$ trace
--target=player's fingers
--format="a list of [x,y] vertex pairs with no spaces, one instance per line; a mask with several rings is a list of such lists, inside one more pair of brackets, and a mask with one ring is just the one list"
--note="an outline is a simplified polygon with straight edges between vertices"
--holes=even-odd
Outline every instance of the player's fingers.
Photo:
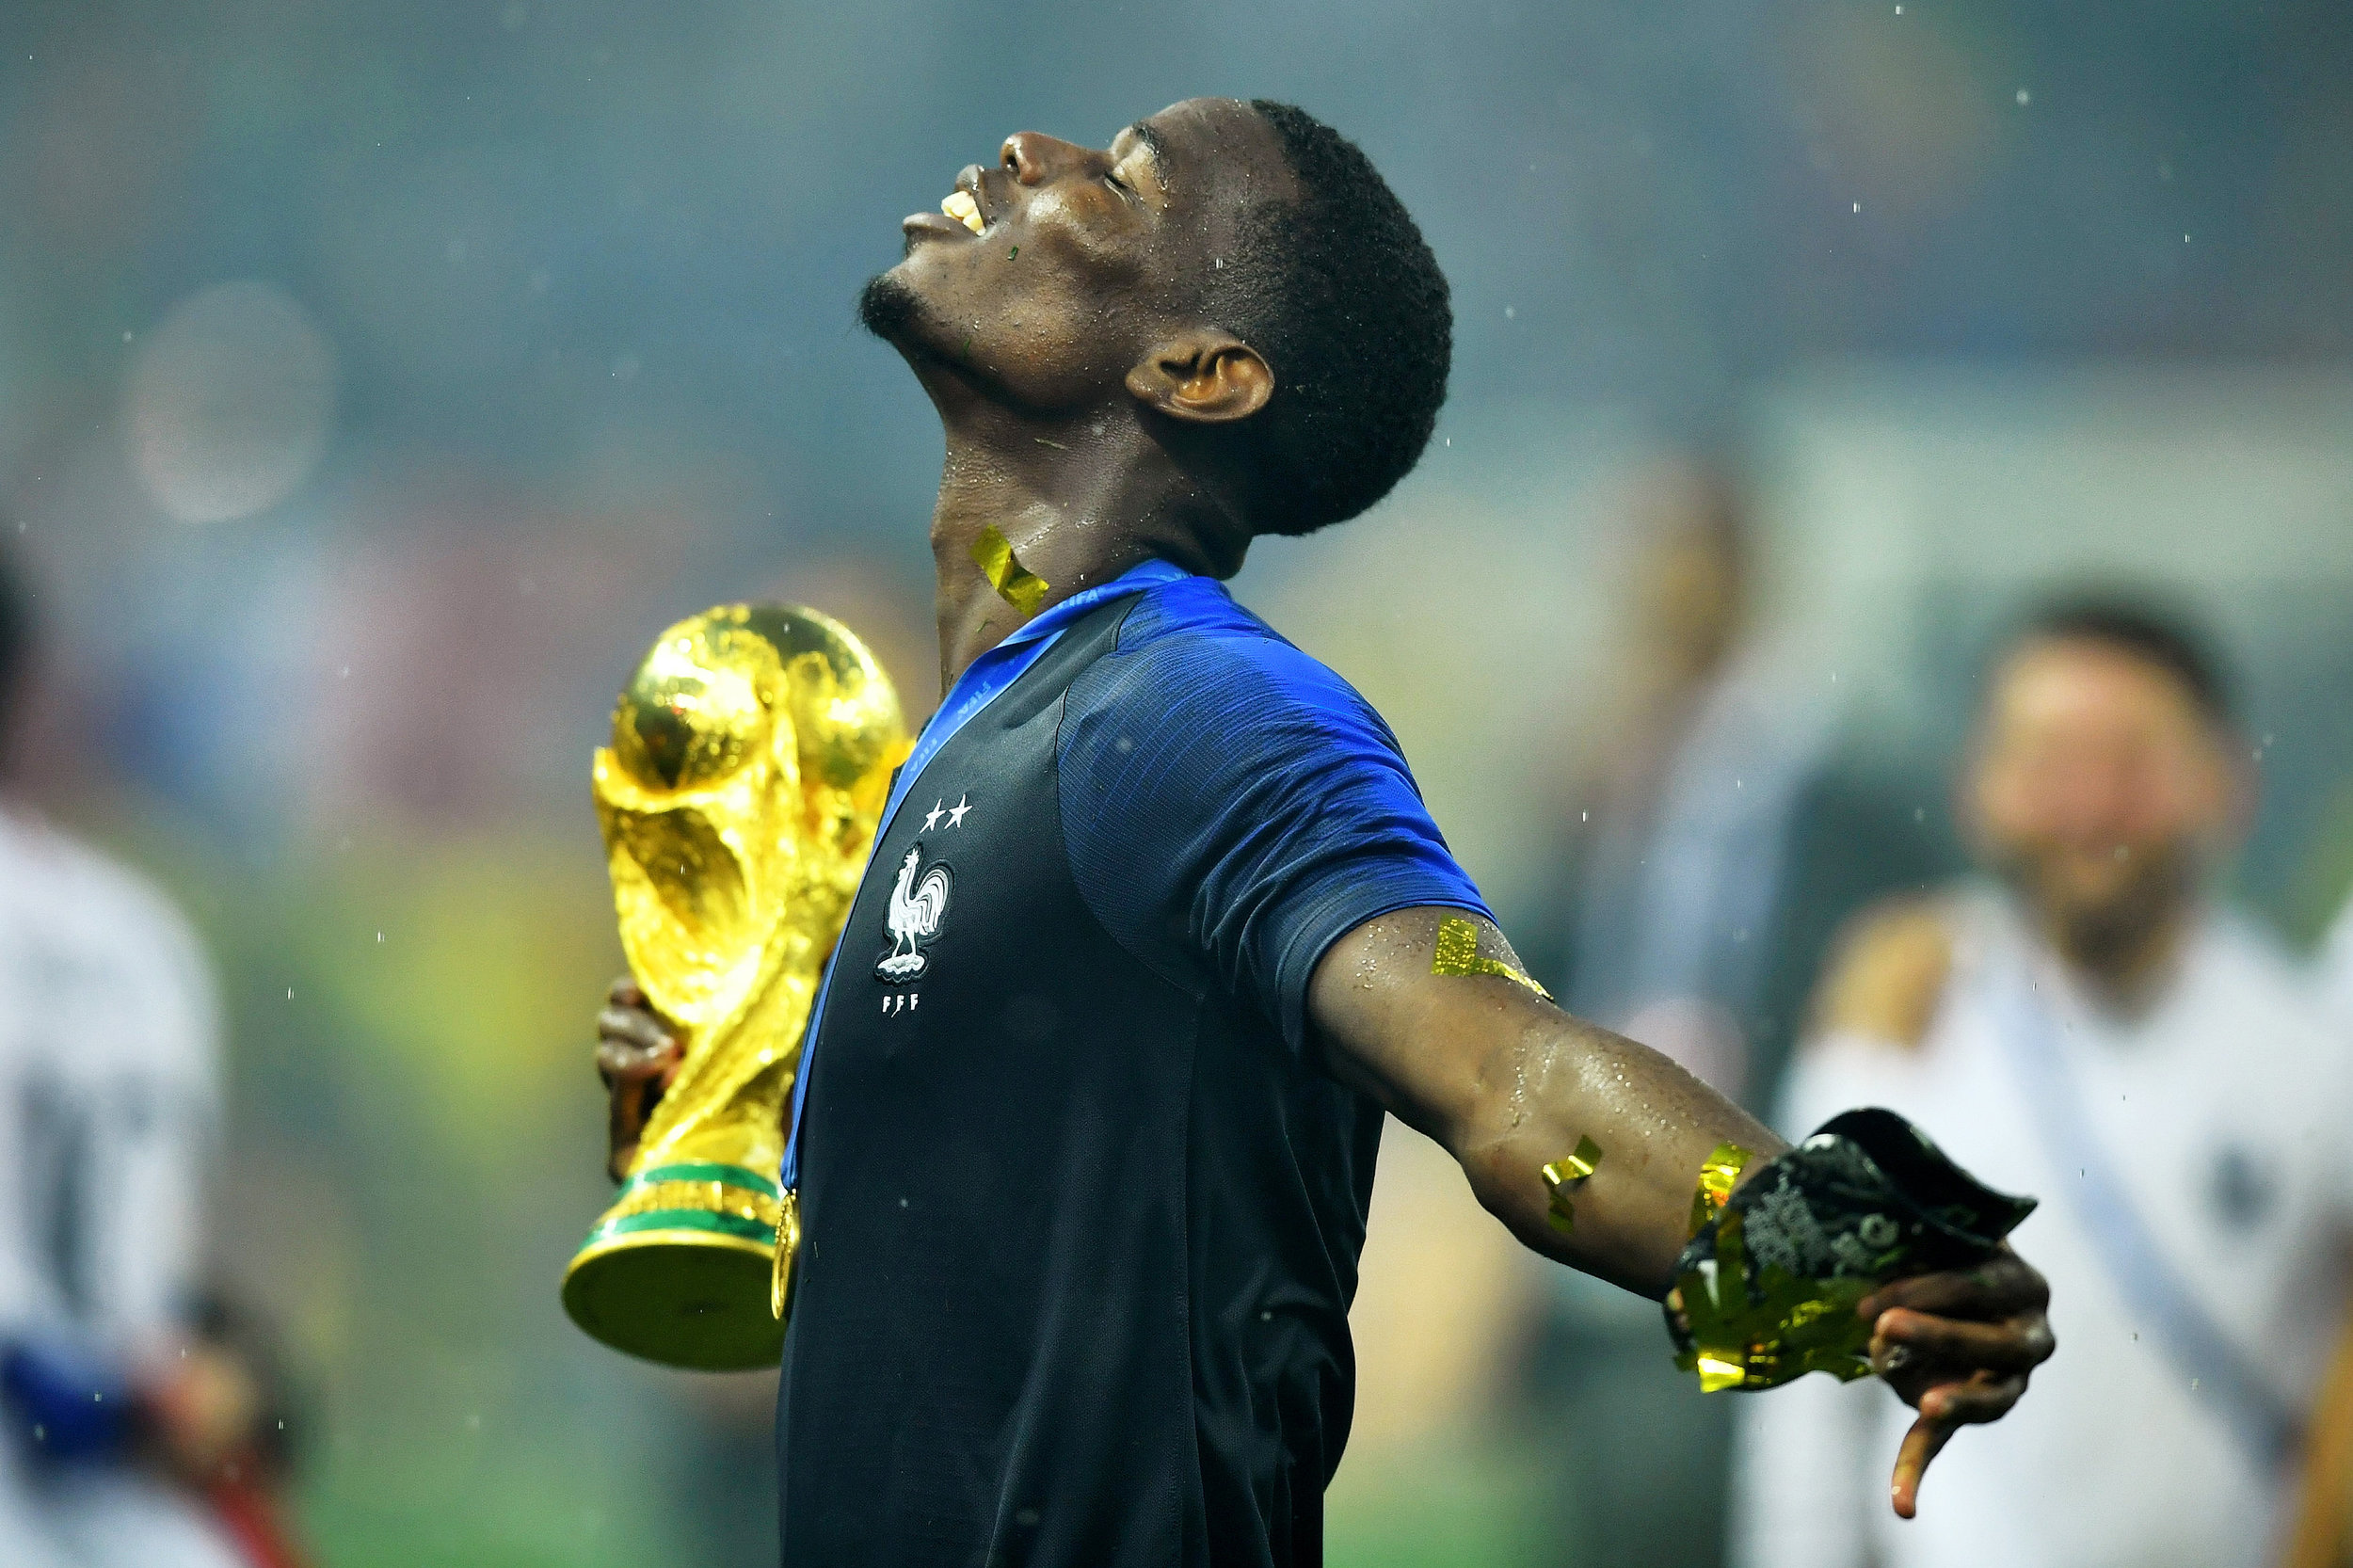
[[1873,1320],[1889,1310],[1903,1308],[1947,1317],[1995,1319],[2040,1311],[2048,1304],[2048,1286],[2040,1273],[2013,1254],[2004,1252],[1973,1268],[1917,1275],[1891,1282],[1859,1304],[1858,1314]]
[[614,981],[608,990],[608,1001],[614,1006],[638,1008],[647,1006],[645,995],[632,975],[625,973]]
[[667,1048],[674,1045],[674,1036],[657,1016],[641,1010],[609,1006],[599,1014],[597,1023],[600,1040],[617,1042],[651,1051]]
[[665,1089],[678,1067],[679,1054],[674,1047],[649,1050],[633,1045],[608,1041],[598,1046],[595,1060],[599,1079],[610,1089],[619,1083],[658,1082]]
[[1914,1422],[1901,1443],[1891,1480],[1891,1501],[1896,1514],[1909,1520],[1916,1516],[1919,1488],[1926,1468],[1949,1440],[1954,1427],[1924,1416]]
[[1984,1372],[1963,1380],[1943,1383],[1925,1391],[1917,1404],[1923,1416],[1954,1426],[1989,1423],[1999,1419],[2014,1407],[2027,1387],[2027,1376],[2022,1373],[2002,1377]]
[[660,1071],[674,1052],[674,1048],[664,1044],[647,1046],[625,1040],[608,1038],[599,1041],[595,1054],[599,1071],[612,1077],[632,1078],[649,1077]]
[[2001,1322],[1970,1321],[1900,1308],[1883,1313],[1875,1322],[1871,1348],[1876,1362],[1883,1350],[1902,1347],[1920,1358],[1956,1366],[2010,1371],[2025,1371],[2048,1359],[2054,1347],[2048,1325],[2040,1316]]

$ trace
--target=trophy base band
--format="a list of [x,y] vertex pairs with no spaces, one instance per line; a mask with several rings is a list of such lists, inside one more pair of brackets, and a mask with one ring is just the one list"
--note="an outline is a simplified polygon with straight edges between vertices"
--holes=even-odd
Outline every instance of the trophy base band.
[[776,1367],[780,1359],[785,1325],[772,1307],[778,1202],[774,1183],[735,1166],[697,1165],[648,1170],[630,1181],[567,1270],[561,1296],[568,1314],[587,1335],[615,1349],[651,1361],[690,1369],[732,1370]]

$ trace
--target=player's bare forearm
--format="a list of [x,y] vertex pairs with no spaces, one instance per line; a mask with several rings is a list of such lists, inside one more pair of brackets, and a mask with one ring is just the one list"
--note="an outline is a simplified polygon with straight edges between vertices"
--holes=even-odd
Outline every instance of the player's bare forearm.
[[[1528,1245],[1558,1260],[1656,1299],[1668,1291],[1673,1262],[1685,1241],[1696,1180],[1708,1154],[1726,1141],[1766,1157],[1786,1146],[1770,1130],[1655,1050],[1571,1016],[1536,993],[1509,946],[1490,922],[1451,910],[1419,907],[1359,926],[1331,948],[1311,981],[1308,1009],[1335,1074],[1449,1149],[1463,1166],[1481,1202]],[[1560,1175],[1586,1138],[1600,1153],[1593,1176],[1560,1188],[1545,1178],[1547,1163]]]

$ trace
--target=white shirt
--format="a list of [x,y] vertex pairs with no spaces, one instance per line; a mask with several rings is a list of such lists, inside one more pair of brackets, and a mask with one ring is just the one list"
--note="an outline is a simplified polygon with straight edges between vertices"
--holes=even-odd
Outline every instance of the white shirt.
[[[110,1356],[150,1354],[168,1342],[199,1270],[201,1172],[217,1120],[218,1032],[212,984],[200,948],[180,915],[142,878],[25,813],[0,806],[0,1342],[22,1336],[69,1336]],[[157,1568],[232,1562],[216,1533],[186,1499],[133,1473],[40,1475],[11,1441],[0,1442],[0,1560],[30,1568],[139,1563]]]
[[2169,985],[2143,1016],[2123,1019],[2094,1006],[1995,895],[1964,900],[1952,979],[1917,1049],[1854,1038],[1825,1041],[1802,1057],[1787,1094],[1783,1131],[1801,1134],[1847,1106],[1880,1103],[1912,1117],[1981,1180],[2043,1200],[2013,1240],[2050,1281],[2057,1352],[2003,1422],[1960,1432],[1926,1475],[1916,1521],[1896,1519],[1887,1502],[1887,1476],[1912,1413],[1874,1381],[1841,1386],[1819,1375],[1742,1401],[1735,1489],[1735,1557],[1746,1568],[2248,1568],[2271,1559],[2288,1478],[2265,1472],[2226,1416],[2112,1279],[2083,1220],[2080,1171],[2061,1168],[2040,1136],[2016,1061],[1993,1031],[2006,1020],[1993,989],[2024,977],[2037,984],[2050,1021],[2041,1043],[2065,1050],[2090,1134],[2175,1274],[2289,1409],[2308,1410],[2343,1306],[2342,1244],[2353,1231],[2353,1167],[2343,1148],[2353,1112],[2353,1045],[2318,1009],[2294,966],[2243,920],[2217,913],[2201,920]]
[[2353,1026],[2353,902],[2349,902],[2338,918],[2321,951],[2318,966],[2318,974],[2326,1004],[2342,1019]]

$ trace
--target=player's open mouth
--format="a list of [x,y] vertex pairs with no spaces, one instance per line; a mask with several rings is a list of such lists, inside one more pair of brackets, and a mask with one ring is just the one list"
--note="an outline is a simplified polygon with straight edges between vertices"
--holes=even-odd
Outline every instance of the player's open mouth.
[[921,211],[908,216],[901,225],[910,247],[925,236],[964,240],[981,235],[987,227],[987,217],[982,210],[979,197],[980,170],[968,167],[959,177],[954,189],[940,202],[936,211]]
[[958,187],[940,202],[940,212],[962,224],[976,235],[984,231],[984,221],[974,196],[968,191]]

